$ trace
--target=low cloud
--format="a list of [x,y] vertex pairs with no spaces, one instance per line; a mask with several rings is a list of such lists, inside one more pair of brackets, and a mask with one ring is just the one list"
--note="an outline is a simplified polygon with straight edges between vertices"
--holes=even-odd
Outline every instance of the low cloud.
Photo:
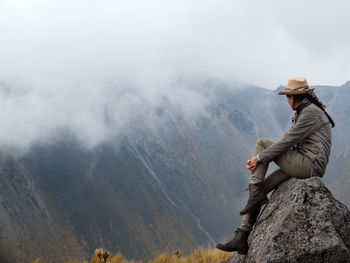
[[[236,81],[262,86],[271,89],[285,83],[288,78],[301,75],[308,77],[310,83],[340,85],[348,80],[349,72],[347,65],[350,57],[350,19],[347,13],[350,5],[347,1],[295,1],[288,3],[277,1],[239,1],[149,0],[139,1],[133,0],[105,1],[89,0],[52,0],[46,1],[2,0],[0,4],[0,33],[1,37],[0,54],[0,144],[30,145],[33,141],[48,137],[58,129],[68,127],[92,145],[99,143],[123,128],[132,117],[158,106],[164,96],[195,113],[206,100],[183,85],[178,85],[180,79],[195,80],[217,78],[227,82]],[[106,117],[111,126],[106,125]]]

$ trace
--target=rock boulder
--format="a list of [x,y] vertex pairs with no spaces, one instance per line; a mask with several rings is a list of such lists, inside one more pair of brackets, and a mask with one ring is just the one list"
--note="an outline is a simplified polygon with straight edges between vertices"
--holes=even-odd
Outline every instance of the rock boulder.
[[257,262],[261,263],[268,262],[338,262],[350,262],[350,213],[347,207],[333,197],[332,193],[328,190],[320,179],[315,177],[308,179],[302,180],[294,178],[284,182],[275,190],[261,214],[254,228],[249,237],[249,241],[250,247],[247,256],[238,255],[234,255],[230,262],[246,262],[244,263]]

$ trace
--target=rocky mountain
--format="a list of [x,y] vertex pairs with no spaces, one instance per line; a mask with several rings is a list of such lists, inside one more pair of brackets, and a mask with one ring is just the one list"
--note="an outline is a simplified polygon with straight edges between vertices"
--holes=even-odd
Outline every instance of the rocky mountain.
[[267,204],[259,217],[255,226],[248,239],[249,245],[249,250],[246,256],[235,254],[230,263],[240,263],[260,262],[262,263],[273,262],[296,262],[300,263],[315,262],[350,262],[350,212],[346,206],[334,198],[331,192],[328,190],[320,179],[316,177],[304,180],[291,179],[282,183],[271,196]]
[[[256,140],[260,137],[268,137],[276,140],[289,128],[292,113],[283,96],[276,96],[277,92],[257,87],[211,80],[188,85],[192,92],[205,99],[201,108],[194,114],[166,98],[156,107],[149,107],[145,114],[132,119],[124,131],[95,147],[89,148],[75,135],[66,129],[57,133],[50,143],[37,142],[26,153],[14,154],[4,150],[1,154],[3,160],[13,160],[14,172],[10,173],[6,168],[7,161],[1,162],[2,173],[0,179],[2,183],[0,214],[8,217],[5,204],[18,213],[11,214],[14,219],[0,222],[0,255],[3,250],[1,244],[7,244],[6,251],[12,255],[23,255],[20,262],[28,262],[38,257],[59,261],[58,253],[65,258],[81,258],[91,253],[95,248],[102,247],[113,252],[120,251],[130,259],[150,258],[161,251],[179,249],[186,253],[201,245],[214,244],[217,240],[228,238],[239,222],[238,211],[246,197],[244,190],[250,177],[245,168],[245,162],[252,154]],[[317,87],[319,96],[329,107],[329,111],[336,121],[335,138],[331,162],[338,160],[335,153],[345,151],[344,145],[338,137],[347,138],[339,122],[348,122],[345,93],[350,94],[350,89],[347,84],[341,87]],[[327,182],[339,189],[335,182],[341,176],[334,176],[337,165],[327,171]],[[48,256],[46,252],[53,242],[61,244]],[[20,240],[24,244],[18,248],[16,241],[8,243],[7,239]],[[17,192],[28,193],[20,198],[15,197]],[[106,111],[106,125],[112,112]],[[23,236],[29,236],[33,242],[28,242]],[[31,212],[32,216],[24,216],[27,210]],[[18,185],[13,178],[24,182]],[[6,231],[15,228],[23,229],[16,231]],[[69,243],[70,253],[64,245]],[[38,230],[37,225],[45,226]],[[344,177],[348,176],[344,169]]]
[[325,181],[333,192],[335,196],[341,200],[349,207],[350,205],[350,195],[347,186],[350,185],[350,138],[349,133],[350,123],[350,119],[349,115],[350,111],[350,106],[349,102],[350,96],[350,81],[339,87],[321,87],[319,90],[328,106],[328,110],[332,113],[337,126],[333,129],[332,137],[333,135],[333,142],[331,158],[325,178]]
[[81,246],[76,237],[76,230],[64,212],[64,208],[60,207],[53,196],[43,187],[37,187],[34,183],[29,173],[18,160],[10,156],[6,156],[0,155],[0,223],[0,262],[28,262],[40,256],[44,260],[53,258],[61,263],[71,255],[83,258],[88,256],[86,252]]

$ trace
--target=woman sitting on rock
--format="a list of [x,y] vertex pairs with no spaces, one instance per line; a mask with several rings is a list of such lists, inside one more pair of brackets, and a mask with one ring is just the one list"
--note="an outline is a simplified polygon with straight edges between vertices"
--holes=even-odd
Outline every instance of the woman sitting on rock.
[[[269,139],[259,139],[256,145],[254,157],[247,161],[247,168],[252,175],[251,181],[249,185],[249,197],[246,205],[239,213],[243,215],[241,225],[236,231],[233,239],[225,244],[217,244],[217,248],[221,250],[231,252],[236,251],[240,254],[247,254],[248,248],[247,240],[250,232],[260,212],[261,206],[267,202],[267,193],[274,189],[282,182],[292,177],[303,179],[315,176],[322,177],[325,172],[329,157],[331,145],[331,126],[334,127],[334,122],[325,110],[325,107],[313,92],[314,86],[309,87],[305,78],[295,78],[289,80],[284,92],[279,92],[279,95],[286,95],[288,103],[295,112],[295,117],[292,119],[293,125],[280,141],[276,142]],[[272,160],[280,167],[265,178],[268,166]]]

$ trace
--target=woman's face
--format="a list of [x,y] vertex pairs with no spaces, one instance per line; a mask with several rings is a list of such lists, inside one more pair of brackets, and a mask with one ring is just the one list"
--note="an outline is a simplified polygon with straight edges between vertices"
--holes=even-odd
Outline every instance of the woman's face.
[[294,97],[292,95],[288,95],[286,96],[288,103],[292,109],[293,110],[295,110],[294,101]]

